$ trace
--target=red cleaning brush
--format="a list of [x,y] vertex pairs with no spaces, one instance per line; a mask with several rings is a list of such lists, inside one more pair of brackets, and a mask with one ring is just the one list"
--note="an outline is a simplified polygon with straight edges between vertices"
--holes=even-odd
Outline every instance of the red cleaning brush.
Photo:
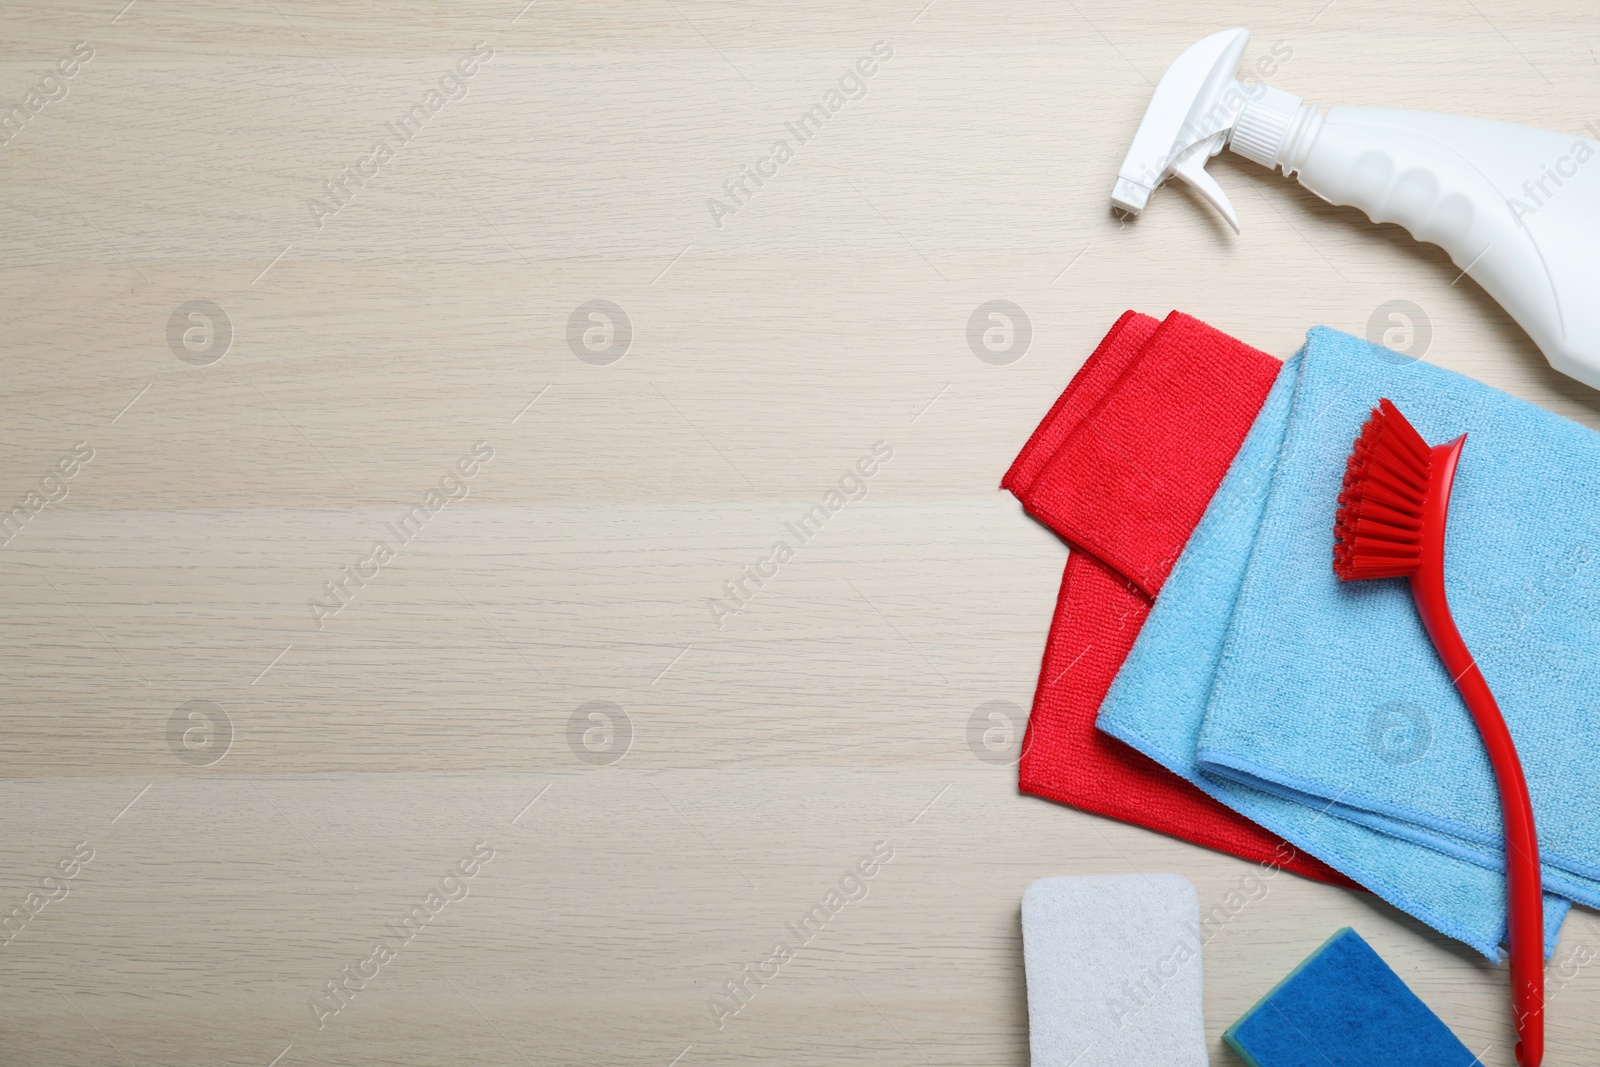
[[1334,571],[1341,580],[1407,577],[1421,620],[1473,718],[1485,744],[1498,785],[1506,834],[1511,985],[1518,1042],[1516,1054],[1521,1067],[1539,1067],[1543,1056],[1544,950],[1542,883],[1533,810],[1519,757],[1496,701],[1451,617],[1443,580],[1446,519],[1453,480],[1465,436],[1431,448],[1389,400],[1383,398],[1364,425],[1348,462],[1335,523]]

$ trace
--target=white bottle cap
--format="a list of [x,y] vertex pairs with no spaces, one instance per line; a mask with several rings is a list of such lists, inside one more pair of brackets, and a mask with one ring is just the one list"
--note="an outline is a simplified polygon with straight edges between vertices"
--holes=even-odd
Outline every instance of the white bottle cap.
[[1260,85],[1238,114],[1228,143],[1232,151],[1270,169],[1284,162],[1282,154],[1301,107],[1301,98],[1270,86]]

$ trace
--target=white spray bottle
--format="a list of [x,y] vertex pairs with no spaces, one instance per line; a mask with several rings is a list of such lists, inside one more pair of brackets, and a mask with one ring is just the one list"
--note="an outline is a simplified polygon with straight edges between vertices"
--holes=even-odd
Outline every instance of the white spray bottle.
[[1396,222],[1418,240],[1438,245],[1519,323],[1557,370],[1600,390],[1600,163],[1589,162],[1600,152],[1600,142],[1522,125],[1423,111],[1337,105],[1325,109],[1262,83],[1242,84],[1234,77],[1250,34],[1236,28],[1212,35],[1188,48],[1165,72],[1140,125],[1112,193],[1113,205],[1136,216],[1166,177],[1179,176],[1239,230],[1237,218],[1223,191],[1203,166],[1225,146],[1262,166],[1279,168],[1331,204],[1359,207],[1375,222]]

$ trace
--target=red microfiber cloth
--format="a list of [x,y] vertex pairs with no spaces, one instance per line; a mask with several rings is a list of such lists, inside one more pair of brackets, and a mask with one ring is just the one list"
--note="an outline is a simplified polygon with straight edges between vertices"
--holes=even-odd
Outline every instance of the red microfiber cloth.
[[1163,322],[1129,311],[1118,320],[1030,438],[1002,482],[1037,517],[1071,545],[1018,770],[1021,790],[1335,884],[1354,885],[1348,879],[1226,807],[1137,752],[1094,729],[1095,717],[1156,596],[1252,425],[1281,365],[1277,360],[1176,311]]

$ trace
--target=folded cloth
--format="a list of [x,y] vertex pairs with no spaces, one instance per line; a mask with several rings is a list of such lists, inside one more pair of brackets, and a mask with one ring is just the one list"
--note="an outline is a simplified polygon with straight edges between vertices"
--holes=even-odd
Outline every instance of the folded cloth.
[[[1109,367],[1096,373],[1061,406],[1034,435],[1001,485],[1017,495],[1028,511],[1074,546],[1094,555],[1152,597],[1157,594],[1249,430],[1281,366],[1279,361],[1183,313],[1172,312],[1130,357],[1126,350],[1148,326],[1148,318],[1133,328],[1131,312],[1124,314],[1090,362],[1105,354]],[[1041,464],[1035,454],[1059,436],[1061,442]],[[1113,382],[1101,385],[1119,363],[1122,369]],[[1035,474],[1024,481],[1024,472],[1038,464]]]
[[[1277,372],[1277,361],[1176,312],[1163,323],[1129,311],[1123,315],[1077,374],[1019,455],[1002,484],[1071,544],[1018,771],[1022,791],[1154,829],[1258,862],[1268,862],[1316,879],[1347,885],[1351,882],[1093,727],[1096,712],[1149,610],[1150,601],[1224,473]],[[1190,401],[1179,408],[1170,403],[1174,396]]]
[[1123,313],[1077,372],[1030,437],[1002,480],[1001,486],[1022,498],[1030,497],[1033,485],[1055,454],[1072,434],[1111,391],[1130,364],[1135,360],[1161,324],[1154,318],[1129,310]]
[[[1242,449],[1173,572],[1101,709],[1098,726],[1359,882],[1403,910],[1494,958],[1505,931],[1505,883],[1500,869],[1345,817],[1359,802],[1396,780],[1419,794],[1477,791],[1477,816],[1497,834],[1499,804],[1480,739],[1420,627],[1403,582],[1363,582],[1340,588],[1331,571],[1332,525],[1345,459],[1369,405],[1386,394],[1435,442],[1464,428],[1490,430],[1489,410],[1521,403],[1426,364],[1397,368],[1390,354],[1333,331],[1316,329],[1301,354],[1284,367]],[[1500,647],[1516,623],[1484,628],[1487,614],[1510,611],[1502,597],[1485,602],[1460,580],[1486,542],[1514,537],[1504,517],[1495,522],[1481,514],[1504,486],[1484,482],[1505,439],[1486,431],[1476,475],[1463,458],[1451,511],[1448,579],[1457,619],[1505,708],[1531,778],[1543,755],[1527,748],[1527,718],[1548,713],[1502,683]],[[1371,744],[1373,721],[1389,727],[1385,704],[1398,698],[1427,708],[1433,742],[1415,764],[1397,766],[1389,749]],[[1321,781],[1316,790],[1284,789],[1224,761],[1261,767],[1288,764],[1299,782]],[[1546,894],[1547,943],[1551,948],[1570,901]],[[1534,791],[1542,840],[1555,810],[1549,795]],[[1523,457],[1552,440],[1537,432],[1514,449]],[[1518,479],[1519,494],[1504,497],[1527,504],[1533,487]]]

